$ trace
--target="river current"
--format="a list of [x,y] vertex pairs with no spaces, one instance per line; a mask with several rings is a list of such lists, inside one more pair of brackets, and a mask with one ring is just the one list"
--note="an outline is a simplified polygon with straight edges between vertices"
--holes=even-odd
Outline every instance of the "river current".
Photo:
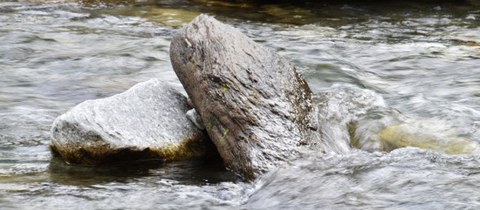
[[[320,1],[291,4],[255,3],[247,2],[162,0],[152,1],[48,1],[0,0],[0,209],[253,209],[257,208],[286,209],[475,209],[480,207],[480,117],[480,3],[476,2],[376,2]],[[361,110],[362,97],[342,98],[341,90],[372,93],[383,108],[363,112],[354,126],[342,124],[340,129],[357,142],[351,145],[358,148],[344,154],[310,155],[288,163],[250,183],[243,182],[219,163],[188,161],[171,163],[151,162],[135,162],[97,167],[69,165],[51,155],[48,147],[50,127],[55,118],[82,101],[109,96],[124,91],[137,83],[153,78],[161,78],[168,82],[180,85],[171,67],[168,51],[171,37],[179,27],[202,13],[207,13],[237,28],[256,41],[272,48],[295,63],[299,72],[303,74],[314,92],[325,97],[336,98],[351,109],[331,108],[330,114],[347,114]],[[331,128],[332,136],[346,137]]]

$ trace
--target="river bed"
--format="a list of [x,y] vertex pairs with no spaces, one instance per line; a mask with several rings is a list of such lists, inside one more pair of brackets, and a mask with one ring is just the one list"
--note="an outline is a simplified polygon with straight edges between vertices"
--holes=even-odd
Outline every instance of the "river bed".
[[480,153],[454,155],[435,150],[416,148],[414,143],[392,151],[370,151],[354,150],[347,155],[329,154],[322,156],[313,155],[287,164],[251,183],[243,182],[219,163],[188,161],[165,163],[152,161],[125,163],[99,167],[69,165],[51,155],[48,147],[50,127],[55,118],[82,101],[109,96],[124,91],[137,83],[153,78],[161,78],[173,84],[180,85],[172,69],[168,51],[171,37],[179,27],[203,12],[237,28],[256,41],[272,48],[295,63],[315,93],[319,93],[340,86],[351,86],[370,90],[380,97],[387,106],[406,117],[424,133],[439,135],[441,139],[460,138],[474,144],[480,144],[480,6],[474,3],[366,2],[309,2],[292,4],[210,1],[33,1],[18,1],[2,0],[0,7],[0,209],[252,209],[256,208],[287,209],[364,209],[379,208],[408,209],[475,209],[480,207]]

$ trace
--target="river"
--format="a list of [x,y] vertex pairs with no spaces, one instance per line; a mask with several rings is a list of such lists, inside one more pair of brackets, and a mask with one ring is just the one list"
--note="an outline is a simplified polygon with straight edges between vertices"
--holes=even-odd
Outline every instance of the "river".
[[[475,145],[480,144],[480,3],[475,1],[459,3],[452,2],[418,1],[405,2],[315,1],[292,4],[212,1],[158,0],[94,1],[0,0],[0,209],[264,209],[476,209],[480,207],[480,154],[476,150],[467,154],[449,154],[452,138]],[[315,93],[319,93],[343,86],[366,89],[378,96],[388,108],[408,119],[396,131],[410,125],[414,130],[400,148],[379,149],[366,143],[346,154],[313,155],[288,163],[250,183],[243,182],[219,163],[199,161],[185,161],[173,163],[149,162],[135,162],[97,167],[69,165],[51,155],[48,147],[50,127],[55,118],[82,101],[109,96],[123,91],[137,83],[153,78],[162,78],[170,83],[180,84],[171,67],[168,50],[171,38],[177,29],[201,13],[207,13],[237,28],[256,41],[272,48],[295,63]],[[359,121],[357,136],[361,139],[376,126]],[[414,136],[433,138],[437,146],[427,146]],[[386,118],[391,114],[379,113],[368,117]]]

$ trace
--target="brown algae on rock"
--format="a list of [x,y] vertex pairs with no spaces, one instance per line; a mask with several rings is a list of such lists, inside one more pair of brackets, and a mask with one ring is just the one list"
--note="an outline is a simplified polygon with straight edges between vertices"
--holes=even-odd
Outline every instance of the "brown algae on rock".
[[96,147],[87,147],[77,146],[67,147],[63,146],[59,147],[55,145],[50,145],[50,149],[54,155],[60,157],[68,163],[84,164],[91,165],[115,162],[138,160],[155,159],[161,160],[166,162],[173,161],[200,158],[210,159],[219,157],[218,156],[215,146],[210,142],[203,139],[194,138],[192,137],[178,144],[162,147],[148,147],[143,149],[134,147],[122,148]]

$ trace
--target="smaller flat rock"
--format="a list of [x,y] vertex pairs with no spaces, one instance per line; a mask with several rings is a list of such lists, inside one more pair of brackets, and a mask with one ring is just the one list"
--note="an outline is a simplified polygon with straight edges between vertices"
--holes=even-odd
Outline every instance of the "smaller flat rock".
[[146,82],[140,83],[125,92],[103,99],[85,101],[59,117],[54,121],[51,131],[51,150],[68,162],[92,164],[115,161],[154,158],[162,159],[167,161],[207,156],[216,152],[207,136],[187,119],[186,112],[191,109],[187,102],[187,98],[176,90],[173,86],[167,84],[157,79],[153,79]]

